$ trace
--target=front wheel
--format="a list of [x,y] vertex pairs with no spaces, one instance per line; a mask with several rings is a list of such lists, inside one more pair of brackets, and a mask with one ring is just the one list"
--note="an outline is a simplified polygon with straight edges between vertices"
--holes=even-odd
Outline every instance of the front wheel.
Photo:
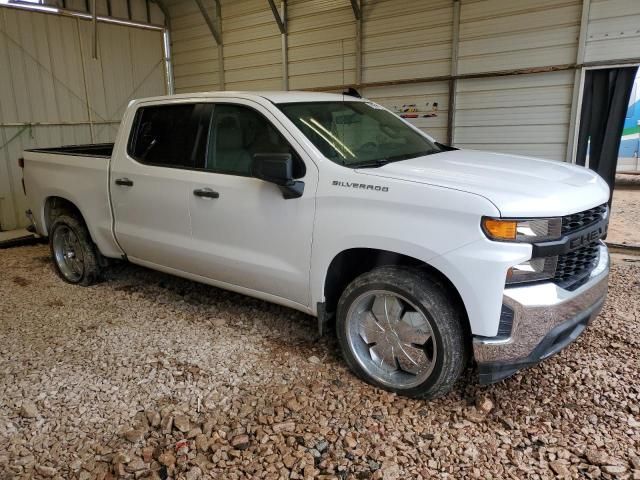
[[61,278],[68,283],[89,286],[96,282],[100,275],[100,267],[98,261],[98,254],[95,246],[90,237],[88,230],[83,222],[72,216],[66,215],[61,215],[54,220],[50,228],[49,235],[50,248],[56,271]]
[[337,315],[337,334],[346,362],[357,375],[369,383],[405,396],[420,398],[433,398],[447,393],[453,386],[465,367],[467,358],[462,315],[444,288],[419,269],[391,266],[378,268],[359,276],[346,288],[339,301]]

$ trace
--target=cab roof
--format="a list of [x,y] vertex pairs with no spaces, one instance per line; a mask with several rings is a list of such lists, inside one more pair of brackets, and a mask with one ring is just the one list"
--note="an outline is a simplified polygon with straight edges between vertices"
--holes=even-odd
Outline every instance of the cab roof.
[[297,91],[213,91],[211,92],[203,92],[161,96],[149,98],[139,99],[146,101],[152,100],[154,101],[178,99],[183,98],[187,99],[208,98],[235,98],[256,99],[261,98],[266,99],[276,104],[287,103],[312,102],[343,101],[362,101],[359,98],[343,94],[317,92]]
[[339,93],[308,92],[302,91],[268,91],[264,92],[255,92],[256,94],[265,98],[276,104],[283,103],[310,102],[360,100],[359,98]]

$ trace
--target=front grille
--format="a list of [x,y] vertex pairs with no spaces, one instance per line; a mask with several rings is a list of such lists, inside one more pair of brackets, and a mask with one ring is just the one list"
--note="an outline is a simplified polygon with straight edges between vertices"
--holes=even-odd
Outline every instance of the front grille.
[[569,215],[562,217],[562,227],[561,229],[562,235],[567,235],[597,222],[604,218],[607,211],[607,204],[601,205],[585,211]]
[[599,242],[595,242],[588,245],[581,247],[566,254],[559,255],[554,279],[555,283],[564,288],[576,288],[587,278],[589,274],[597,265],[599,258]]
[[[570,290],[577,288],[587,280],[590,273],[597,265],[599,258],[599,242],[593,242],[558,257],[554,279],[555,283],[562,287]],[[608,206],[606,203],[596,207],[580,212],[562,217],[562,224],[561,231],[563,236],[571,234],[595,224],[606,217],[608,210]]]

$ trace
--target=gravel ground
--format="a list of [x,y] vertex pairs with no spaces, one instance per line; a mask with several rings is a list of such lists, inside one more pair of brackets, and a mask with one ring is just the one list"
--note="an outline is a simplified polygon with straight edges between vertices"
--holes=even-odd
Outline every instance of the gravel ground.
[[608,234],[607,241],[615,243],[640,246],[640,175],[631,175],[617,174],[612,204],[612,211]]
[[302,314],[246,297],[128,265],[112,267],[105,282],[90,288],[73,287],[60,281],[53,272],[46,245],[0,250],[0,478],[185,478],[334,478],[338,479],[483,478],[640,478],[640,263],[620,258],[613,267],[610,296],[602,314],[576,343],[549,361],[494,386],[480,387],[471,383],[471,372],[449,396],[430,402],[403,399],[360,382],[345,368],[333,337],[317,338],[313,319]]

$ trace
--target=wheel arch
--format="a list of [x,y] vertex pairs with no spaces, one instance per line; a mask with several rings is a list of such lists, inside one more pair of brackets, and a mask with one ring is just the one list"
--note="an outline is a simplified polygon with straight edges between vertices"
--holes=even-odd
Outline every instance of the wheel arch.
[[66,213],[77,217],[86,224],[86,220],[79,207],[72,201],[58,195],[50,195],[45,200],[43,206],[43,225],[44,231],[48,234],[50,226],[57,216]]
[[337,254],[330,263],[325,276],[323,285],[324,309],[330,316],[335,313],[338,300],[348,284],[360,275],[377,267],[394,265],[412,267],[422,270],[445,289],[451,296],[456,307],[460,309],[463,318],[466,337],[471,341],[471,331],[468,313],[461,295],[459,291],[450,279],[438,269],[424,261],[408,255],[386,250],[371,248],[349,248]]
[[113,219],[108,198],[106,200],[106,205],[97,198],[88,198],[82,201],[71,192],[60,191],[59,189],[53,189],[38,197],[38,207],[34,208],[34,214],[37,232],[44,237],[48,236],[51,224],[55,217],[64,213],[75,216],[82,222],[89,232],[89,236],[98,249],[101,255],[111,258],[124,258],[124,253],[117,243],[113,229]]

